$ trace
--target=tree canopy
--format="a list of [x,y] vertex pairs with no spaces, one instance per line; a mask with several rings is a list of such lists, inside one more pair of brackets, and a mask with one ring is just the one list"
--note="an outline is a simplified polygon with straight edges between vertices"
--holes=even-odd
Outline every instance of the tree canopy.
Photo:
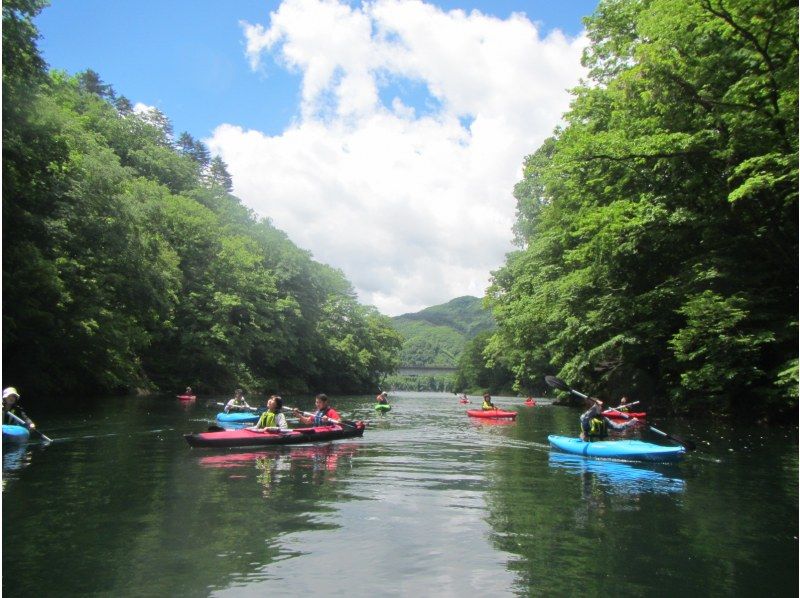
[[156,110],[139,113],[92,69],[76,75],[46,71],[35,44],[38,35],[32,22],[43,3],[21,0],[3,1],[3,367],[7,378],[30,393],[86,393],[183,388],[188,384],[202,391],[229,389],[232,385],[284,391],[350,391],[374,389],[381,378],[396,368],[401,341],[386,316],[358,303],[353,288],[340,271],[316,262],[266,219],[257,217],[230,193],[233,184],[224,162],[185,132],[175,141],[170,118]]
[[520,247],[494,275],[488,295],[499,329],[486,346],[484,357],[507,362],[520,388],[530,387],[546,373],[556,373],[593,392],[635,392],[675,411],[779,413],[796,407],[798,386],[798,218],[797,205],[798,59],[798,4],[779,0],[604,0],[586,23],[590,44],[583,56],[589,79],[576,89],[562,128],[525,160],[523,180],[514,188],[518,206],[515,233]]

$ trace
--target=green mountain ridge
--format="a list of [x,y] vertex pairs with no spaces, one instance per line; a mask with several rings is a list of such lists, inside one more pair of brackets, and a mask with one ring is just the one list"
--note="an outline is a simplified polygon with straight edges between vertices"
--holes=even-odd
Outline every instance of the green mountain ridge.
[[401,366],[429,366],[455,367],[468,341],[482,332],[494,330],[496,326],[491,312],[482,308],[482,299],[471,296],[462,296],[443,304],[429,307],[418,312],[404,314],[392,318],[392,325],[403,337],[404,341],[400,359]]

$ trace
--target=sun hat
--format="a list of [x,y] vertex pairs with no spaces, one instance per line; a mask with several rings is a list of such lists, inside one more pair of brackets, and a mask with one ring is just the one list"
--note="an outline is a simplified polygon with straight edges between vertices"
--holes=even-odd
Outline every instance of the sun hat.
[[19,398],[20,396],[18,392],[15,387],[9,387],[3,390],[2,398],[4,399],[7,398],[12,395],[17,397]]

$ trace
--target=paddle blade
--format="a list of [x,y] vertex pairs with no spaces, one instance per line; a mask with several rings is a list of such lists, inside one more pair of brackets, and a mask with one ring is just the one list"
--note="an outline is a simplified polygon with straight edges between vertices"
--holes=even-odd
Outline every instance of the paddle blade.
[[569,392],[571,390],[566,383],[562,380],[554,376],[549,376],[545,376],[545,382],[551,387]]

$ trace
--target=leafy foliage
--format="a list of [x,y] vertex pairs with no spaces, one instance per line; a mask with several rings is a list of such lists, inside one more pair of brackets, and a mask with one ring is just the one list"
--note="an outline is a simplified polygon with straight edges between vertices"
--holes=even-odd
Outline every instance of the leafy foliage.
[[175,144],[170,120],[156,109],[139,114],[91,69],[72,77],[62,72],[46,73],[35,45],[37,35],[31,19],[43,5],[22,0],[3,4],[3,132],[3,368],[25,392],[85,393],[183,388],[188,383],[201,392],[239,386],[277,391],[370,391],[384,375],[396,369],[401,340],[386,317],[358,303],[351,286],[342,273],[318,263],[265,220],[259,220],[230,193],[232,182],[224,163],[186,133]]
[[755,407],[775,413],[796,408],[798,279],[797,146],[798,116],[797,4],[775,0],[607,0],[587,22],[590,44],[583,57],[591,78],[574,91],[574,101],[562,127],[525,161],[524,178],[515,188],[518,210],[515,231],[519,248],[496,273],[488,295],[499,329],[485,349],[486,356],[508,362],[519,386],[530,386],[545,373],[556,373],[594,392],[625,392],[663,399],[673,411],[752,411]]
[[398,316],[392,319],[393,326],[401,334],[404,339],[400,360],[403,366],[436,366],[455,367],[467,341],[484,331],[494,329],[495,325],[491,313],[483,307],[480,298],[464,296],[452,300],[445,304],[429,307],[418,312]]

